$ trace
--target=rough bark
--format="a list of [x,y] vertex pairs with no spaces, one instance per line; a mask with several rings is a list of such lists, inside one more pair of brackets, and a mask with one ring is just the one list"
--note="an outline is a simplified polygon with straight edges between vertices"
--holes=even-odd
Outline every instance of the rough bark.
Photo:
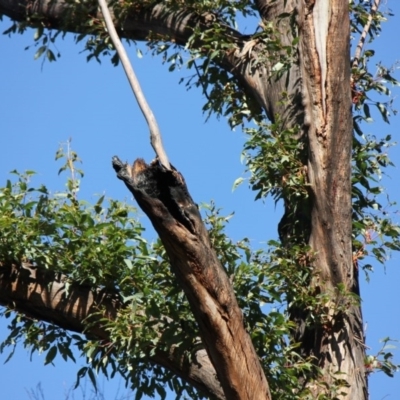
[[325,306],[330,314],[326,326],[320,327],[311,332],[303,343],[303,350],[316,357],[324,375],[324,379],[329,386],[335,383],[335,373],[340,372],[336,377],[347,381],[350,387],[341,389],[348,394],[341,396],[347,399],[367,399],[367,386],[364,365],[365,348],[360,305],[350,301],[338,293],[338,284],[349,293],[358,294],[358,278],[352,260],[352,241],[351,166],[352,120],[350,90],[350,30],[347,0],[332,0],[328,2],[317,0],[305,3],[302,10],[301,43],[305,121],[309,146],[308,176],[312,192],[311,233],[309,244],[315,253],[315,272],[313,285],[316,289],[329,294],[331,299]]
[[[193,27],[209,28],[213,22],[217,20],[217,16],[211,13],[198,15],[184,8],[178,11],[172,11],[162,4],[157,4],[150,7],[136,8],[126,16],[122,22],[114,18],[113,21],[119,36],[123,38],[139,41],[144,41],[152,37],[161,37],[178,45],[185,46],[193,32]],[[71,15],[71,6],[66,0],[48,0],[38,1],[22,0],[18,2],[11,0],[0,0],[0,12],[15,21],[27,22],[32,26],[43,24],[49,29],[62,30],[67,32],[88,34],[96,32],[95,28],[89,27],[81,21],[87,21],[88,16],[96,20],[102,20],[102,15],[97,9],[96,2],[91,8],[82,3],[82,9],[77,3]],[[288,108],[279,107],[280,102],[273,101],[285,90],[283,81],[270,82],[269,78],[271,65],[266,65],[258,71],[248,67],[250,59],[243,59],[241,52],[250,38],[231,28],[226,27],[227,40],[233,43],[238,51],[230,52],[220,61],[220,65],[235,76],[240,82],[251,97],[256,99],[259,104],[267,113],[270,119],[273,119],[276,112],[286,113]],[[291,117],[298,119],[298,115],[292,107]],[[201,49],[201,42],[197,41],[196,47]],[[261,47],[258,51],[264,50]]]
[[132,166],[122,163],[118,158],[113,157],[113,166],[118,176],[133,194],[141,209],[147,214],[164,245],[171,263],[171,267],[187,297],[193,313],[199,326],[200,335],[223,388],[226,398],[234,400],[257,399],[270,399],[269,387],[249,335],[245,329],[242,312],[237,303],[230,281],[210,243],[209,237],[198,210],[189,193],[182,175],[174,169],[166,171],[156,159],[149,165],[139,158]]
[[[328,293],[331,299],[326,305],[326,309],[342,308],[342,312],[332,312],[326,325],[310,328],[299,334],[303,354],[316,357],[328,386],[335,385],[335,372],[344,373],[336,377],[348,381],[349,387],[343,389],[346,393],[341,399],[362,400],[367,398],[367,388],[364,366],[364,342],[361,311],[358,304],[345,304],[348,300],[337,291],[338,285],[350,293],[358,294],[358,278],[352,262],[351,231],[351,153],[352,131],[350,85],[349,22],[347,0],[290,0],[285,1],[255,0],[255,4],[263,20],[278,23],[278,16],[284,11],[294,10],[300,37],[298,60],[280,80],[270,79],[271,65],[266,64],[255,70],[249,67],[250,60],[243,60],[240,54],[249,38],[229,29],[229,35],[239,51],[229,53],[220,62],[222,67],[234,75],[272,120],[279,114],[287,126],[300,125],[302,137],[307,139],[309,152],[307,167],[311,195],[310,206],[310,245],[315,254],[315,275],[311,286],[316,293]],[[232,298],[232,291],[210,245],[194,204],[186,190],[183,179],[176,170],[169,174],[153,165],[136,164],[140,170],[132,175],[130,167],[121,175],[122,166],[116,163],[121,176],[153,223],[167,249],[174,270],[191,304],[212,362],[216,369],[228,398],[266,398],[267,393],[263,375],[256,363],[252,347],[243,331],[241,314]],[[121,26],[115,20],[120,36],[137,40],[145,40],[150,33],[167,36],[177,44],[184,45],[190,36],[192,27],[207,23],[208,17],[198,16],[184,9],[172,12],[162,5],[156,5],[152,8],[136,9],[128,15]],[[0,12],[22,22],[34,13],[44,16],[50,28],[85,33],[84,26],[64,22],[70,7],[63,1],[28,1],[0,0]],[[249,376],[251,372],[261,383],[261,397],[246,392],[252,383],[240,394],[241,370]],[[282,37],[286,44],[291,44],[291,30],[287,21],[281,21],[279,28],[286,33]],[[283,103],[281,97],[284,91],[288,93],[291,101]],[[320,388],[314,387],[313,393],[317,398]],[[149,188],[139,186],[148,180]],[[262,52],[263,48],[255,47],[254,52]],[[209,336],[210,329],[218,336]],[[248,356],[252,361],[245,365]]]
[[[30,317],[54,324],[66,330],[82,333],[101,340],[109,340],[109,334],[102,324],[92,318],[90,328],[83,322],[94,312],[102,311],[103,317],[114,319],[123,305],[117,294],[110,294],[103,290],[97,290],[88,286],[74,284],[66,287],[68,279],[65,275],[57,274],[46,269],[24,264],[23,266],[9,265],[1,265],[0,270],[0,305],[22,313]],[[224,395],[214,369],[204,349],[193,354],[194,358],[191,362],[184,358],[176,348],[171,348],[169,352],[159,351],[150,357],[151,361],[172,371],[201,391],[216,399],[225,400]]]
[[[312,285],[315,294],[328,293],[331,299],[325,309],[331,309],[329,323],[325,326],[303,330],[307,313],[290,310],[297,316],[298,330],[295,336],[302,344],[301,349],[303,356],[315,356],[322,371],[324,381],[330,386],[336,383],[334,373],[339,372],[336,378],[346,380],[350,388],[341,388],[347,395],[342,395],[342,399],[366,399],[368,395],[364,364],[365,348],[360,305],[350,301],[338,293],[338,285],[343,285],[344,291],[359,295],[358,276],[352,261],[351,155],[352,133],[352,122],[350,88],[350,52],[348,2],[341,0],[318,0],[292,1],[288,0],[285,11],[296,10],[300,38],[299,63],[291,67],[286,80],[289,92],[296,101],[289,105],[289,110],[276,109],[278,113],[285,115],[297,114],[296,122],[301,121],[302,136],[307,138],[309,153],[307,168],[311,194],[310,236],[309,243],[316,256],[314,264],[315,273]],[[275,2],[267,0],[257,0],[255,3],[262,17],[267,21],[276,20],[277,16],[284,11],[284,2]],[[274,91],[268,91],[268,104],[278,104],[284,88],[278,84]],[[321,388],[315,386],[313,392],[316,398]],[[343,307],[347,312],[331,311]],[[298,94],[301,90],[301,102]],[[294,119],[289,119],[289,125]]]

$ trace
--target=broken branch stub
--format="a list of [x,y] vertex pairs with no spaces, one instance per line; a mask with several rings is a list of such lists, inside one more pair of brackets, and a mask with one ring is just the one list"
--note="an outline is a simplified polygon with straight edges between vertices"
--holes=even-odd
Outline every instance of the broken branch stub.
[[187,297],[194,315],[199,326],[202,339],[208,354],[214,366],[226,397],[233,400],[270,399],[268,384],[249,335],[244,328],[243,315],[237,303],[230,281],[217,256],[210,242],[207,230],[203,223],[197,206],[190,195],[183,177],[173,166],[169,171],[156,160],[147,165],[142,159],[137,159],[132,166],[121,162],[118,157],[113,157],[112,163],[118,178],[122,180],[133,194],[140,207],[150,219],[160,238],[163,243],[171,263],[171,267]]

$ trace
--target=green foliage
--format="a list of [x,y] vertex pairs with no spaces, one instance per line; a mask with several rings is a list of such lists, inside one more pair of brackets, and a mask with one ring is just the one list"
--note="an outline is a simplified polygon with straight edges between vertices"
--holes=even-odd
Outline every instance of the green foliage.
[[[229,8],[224,11],[214,9],[215,5],[219,2],[210,2],[206,8],[199,9],[197,4],[194,12],[199,13],[199,23],[193,27],[192,34],[185,46],[184,50],[179,46],[164,42],[169,38],[150,38],[148,45],[154,54],[161,55],[164,63],[168,64],[170,72],[185,66],[195,72],[190,77],[181,79],[180,83],[185,82],[185,86],[189,89],[195,87],[201,89],[206,101],[202,111],[208,116],[213,115],[227,117],[229,124],[233,127],[248,119],[255,118],[261,111],[254,101],[248,96],[243,88],[238,82],[236,77],[221,67],[223,60],[231,54],[240,51],[239,37],[238,32],[233,29],[235,25],[236,4],[231,3]],[[244,59],[251,54],[251,48],[263,40],[268,41],[267,37],[269,33],[258,33],[253,41],[249,41],[247,49],[243,54]],[[245,15],[251,12],[241,10]],[[197,45],[201,41],[201,48]],[[207,12],[212,14],[203,14]],[[214,7],[210,6],[214,3]]]
[[[288,32],[281,32],[279,24],[283,21],[289,20],[289,26],[294,27],[293,20],[294,15],[285,13],[278,20],[277,26],[271,23],[260,22],[255,33],[243,40],[238,33],[230,28],[236,26],[236,21],[228,27],[223,23],[234,22],[231,20],[217,19],[205,29],[200,25],[195,28],[191,37],[186,45],[190,55],[187,65],[188,69],[195,68],[195,74],[186,81],[187,88],[200,87],[207,100],[202,110],[209,116],[213,115],[226,117],[231,128],[251,120],[261,122],[265,116],[257,103],[247,92],[239,81],[236,74],[227,72],[222,66],[225,60],[233,53],[240,58],[235,68],[242,72],[246,70],[256,71],[260,66],[271,65],[269,80],[279,78],[290,66],[294,62],[298,38],[295,31],[291,32],[294,38],[290,45],[284,45],[281,36],[290,33]],[[201,41],[201,49],[196,45]]]
[[[372,258],[382,264],[386,262],[393,250],[400,251],[400,228],[393,218],[392,208],[397,204],[391,201],[384,188],[379,183],[385,173],[386,168],[393,165],[388,155],[388,149],[396,144],[390,135],[379,137],[364,133],[363,124],[372,122],[374,113],[370,110],[375,108],[375,113],[381,117],[385,123],[389,123],[389,116],[398,112],[392,108],[393,100],[389,86],[400,86],[399,81],[394,78],[393,74],[398,67],[385,68],[380,62],[376,66],[376,71],[373,75],[369,70],[371,59],[375,53],[373,49],[368,49],[360,56],[357,67],[353,67],[352,74],[352,92],[354,108],[353,171],[353,233],[354,259],[357,266],[363,268],[369,280],[368,272],[373,270],[372,263],[363,261],[367,257]],[[370,31],[371,39],[381,31],[381,21],[385,20],[384,14],[378,11],[372,21],[372,27]],[[364,23],[368,15],[358,4],[357,10],[353,15],[353,26],[355,30],[358,24]]]
[[289,203],[293,202],[296,203],[296,199],[308,197],[306,170],[305,164],[307,155],[305,142],[299,137],[300,131],[298,127],[287,129],[284,128],[282,122],[278,121],[268,126],[262,124],[257,128],[249,128],[245,130],[248,135],[248,139],[245,144],[244,149],[243,156],[250,175],[249,182],[252,188],[256,193],[256,200],[271,195],[276,202],[283,199],[287,199]]
[[[304,266],[309,254],[303,254],[299,257],[300,252],[299,248],[287,250],[285,254],[280,253],[280,245],[276,242],[270,242],[268,252],[264,249],[253,250],[249,240],[245,238],[236,243],[232,242],[224,232],[226,224],[232,216],[221,216],[219,210],[212,204],[206,207],[208,211],[205,221],[209,229],[210,238],[221,262],[231,279],[239,305],[243,311],[247,328],[263,366],[269,382],[273,399],[295,400],[301,398],[303,389],[301,382],[301,376],[309,375],[311,370],[315,370],[310,360],[303,359],[297,352],[298,344],[290,342],[289,338],[291,330],[294,326],[286,314],[284,305],[287,301],[289,280],[295,284],[289,288],[293,292],[304,293],[306,288],[304,283],[307,278],[303,275],[306,269],[311,272],[309,268],[311,264]],[[307,268],[299,268],[300,264]]]
[[117,295],[125,306],[119,310],[117,318],[112,321],[105,318],[100,308],[97,315],[109,332],[110,342],[94,341],[77,334],[70,333],[54,325],[5,310],[4,315],[11,319],[9,336],[1,346],[1,352],[10,346],[14,349],[17,343],[21,342],[33,352],[45,353],[45,364],[54,363],[57,355],[75,361],[71,348],[74,344],[88,362],[78,372],[78,380],[87,375],[95,385],[95,373],[100,372],[111,377],[118,373],[125,377],[127,384],[136,389],[139,397],[143,394],[164,393],[164,387],[168,382],[179,393],[188,393],[193,398],[200,398],[192,389],[175,377],[149,362],[149,357],[153,356],[156,346],[160,351],[174,345],[185,355],[197,342],[193,319],[186,301],[171,274],[164,250],[159,242],[149,244],[141,235],[144,229],[134,217],[135,211],[131,206],[114,200],[106,200],[103,196],[93,205],[78,199],[79,183],[75,176],[78,170],[74,163],[80,159],[68,147],[66,152],[58,150],[57,158],[66,156],[66,163],[59,171],[67,169],[71,175],[66,184],[67,190],[53,195],[43,186],[36,188],[29,186],[34,173],[28,170],[25,174],[14,173],[18,179],[13,183],[9,180],[5,187],[0,189],[0,258],[3,266],[26,262],[64,275],[66,290],[73,284],[89,285]]
[[389,10],[385,11],[381,11],[382,6],[372,14],[372,9],[374,2],[367,1],[361,0],[349,0],[350,16],[350,21],[353,35],[355,33],[361,34],[363,30],[366,25],[371,14],[372,16],[372,22],[368,32],[368,35],[371,42],[378,36],[382,29],[381,23],[387,21],[387,16],[394,16]]
[[390,255],[391,250],[400,250],[400,226],[393,220],[391,209],[396,203],[390,201],[383,187],[378,185],[383,172],[382,168],[393,165],[388,156],[386,149],[393,145],[390,135],[380,139],[362,134],[354,137],[353,146],[353,222],[354,252],[355,262],[367,272],[374,270],[370,263],[360,263],[367,256],[372,257],[381,264],[385,264]]
[[[186,82],[187,87],[200,87],[206,98],[205,113],[226,117],[231,128],[251,120],[256,128],[246,128],[247,139],[243,155],[249,175],[249,182],[258,200],[270,195],[276,201],[284,202],[287,220],[280,224],[281,242],[270,241],[268,249],[252,249],[248,238],[234,243],[223,232],[228,221],[213,204],[207,206],[205,219],[213,246],[232,281],[237,298],[245,317],[245,322],[270,383],[273,398],[289,400],[311,398],[301,381],[319,373],[312,359],[303,359],[298,344],[289,339],[295,326],[286,313],[287,306],[301,308],[307,311],[307,325],[320,326],[327,324],[332,314],[343,313],[359,299],[338,287],[336,293],[315,293],[310,285],[314,255],[307,244],[310,202],[306,168],[308,155],[307,138],[302,135],[301,126],[285,127],[277,115],[273,124],[266,124],[264,113],[238,81],[236,76],[220,67],[233,51],[240,54],[246,67],[254,69],[266,64],[272,66],[270,79],[279,78],[296,59],[298,36],[293,23],[295,15],[283,14],[280,20],[289,22],[289,44],[282,42],[288,32],[281,32],[280,27],[263,21],[254,33],[243,40],[235,30],[237,15],[254,16],[254,4],[247,1],[186,1],[170,0],[162,3],[176,10],[184,7],[199,17],[185,50],[168,41],[168,36],[148,38],[148,46],[153,53],[160,55],[171,71],[186,66],[195,72]],[[0,347],[2,351],[21,342],[32,351],[46,352],[45,364],[53,364],[59,355],[65,360],[75,360],[70,348],[75,345],[88,362],[78,372],[78,380],[86,376],[95,384],[95,373],[101,372],[110,377],[120,373],[130,387],[135,388],[139,400],[143,394],[165,398],[165,386],[175,391],[178,398],[186,396],[195,399],[204,397],[171,373],[153,362],[156,352],[174,350],[178,356],[189,360],[201,345],[194,319],[184,296],[171,273],[165,251],[160,242],[148,243],[142,236],[143,228],[135,218],[135,210],[126,204],[101,196],[94,206],[78,198],[82,172],[75,166],[80,158],[68,146],[59,150],[56,157],[66,160],[59,172],[70,171],[65,192],[50,194],[46,187],[31,188],[32,170],[22,174],[13,172],[17,179],[0,189],[0,261],[6,264],[28,262],[66,276],[66,287],[75,283],[101,288],[117,295],[122,303],[114,320],[105,318],[101,309],[97,310],[97,316],[109,334],[109,341],[96,341],[82,335],[72,334],[50,324],[7,311],[3,314],[11,319],[9,336]],[[400,250],[400,227],[392,220],[391,205],[379,183],[386,168],[392,165],[386,150],[393,144],[390,134],[379,138],[363,132],[364,124],[372,121],[376,112],[387,123],[391,114],[395,114],[388,84],[400,85],[393,75],[394,69],[378,64],[375,75],[367,69],[375,51],[368,49],[363,52],[353,69],[351,86],[354,110],[353,169],[353,234],[354,264],[368,272],[373,268],[369,261],[371,256],[383,264],[393,250]],[[88,4],[71,2],[70,21],[66,16],[66,29],[73,16],[75,26],[85,26],[84,33],[76,36],[77,43],[85,39],[89,60],[111,55],[114,65],[119,61],[102,22],[92,16]],[[56,58],[50,47],[58,35],[45,31],[43,21],[35,20],[22,24],[13,24],[6,34],[22,32],[29,23],[38,27],[34,38],[38,57],[44,55],[51,61]],[[368,355],[365,361],[368,371],[380,370],[391,376],[396,369],[386,345],[375,355]],[[361,32],[371,12],[369,1],[350,1],[352,32]],[[154,1],[114,3],[114,13],[122,19],[129,10],[154,5]],[[372,39],[380,32],[385,15],[378,11],[373,17],[369,34]],[[326,398],[333,398],[346,383],[338,378],[336,386],[326,389]]]
[[368,374],[378,371],[382,371],[383,372],[390,377],[394,377],[394,373],[400,369],[400,365],[394,364],[392,360],[393,358],[393,354],[390,350],[394,349],[397,347],[389,343],[393,342],[395,341],[388,337],[381,340],[383,344],[380,350],[374,355],[368,355],[365,360],[365,366]]
[[[0,256],[3,264],[27,262],[66,276],[66,287],[78,283],[100,288],[117,295],[122,303],[114,320],[107,319],[100,308],[90,319],[96,318],[109,333],[109,339],[97,341],[92,338],[72,333],[51,324],[5,310],[4,314],[9,320],[10,333],[1,346],[0,350],[4,351],[11,346],[11,357],[16,345],[21,343],[33,352],[45,353],[45,364],[54,364],[58,356],[75,362],[76,353],[70,350],[74,345],[86,360],[86,365],[77,370],[77,386],[85,376],[96,386],[96,375],[100,372],[111,379],[117,373],[123,376],[127,385],[135,390],[138,398],[145,394],[151,396],[156,393],[164,399],[166,386],[177,393],[177,398],[187,395],[193,399],[204,397],[171,373],[152,362],[155,352],[170,351],[171,345],[179,355],[191,359],[193,352],[202,347],[194,320],[184,296],[171,273],[165,251],[159,241],[149,245],[141,236],[143,228],[133,217],[135,211],[125,204],[102,198],[93,206],[78,199],[79,183],[76,179],[78,155],[70,149],[68,143],[66,151],[60,149],[56,156],[67,161],[60,169],[70,171],[65,192],[50,195],[45,187],[35,189],[29,185],[34,173],[29,171],[24,174],[15,173],[17,179],[13,184],[10,180],[0,192],[0,229],[2,233],[0,244]],[[246,238],[234,244],[224,233],[226,223],[230,217],[219,216],[219,210],[212,204],[206,207],[206,220],[213,245],[232,280],[239,303],[245,315],[245,320],[263,364],[271,379],[272,392],[280,399],[294,399],[299,397],[287,394],[300,391],[299,377],[312,369],[310,360],[303,360],[297,352],[296,344],[291,344],[288,339],[293,324],[280,309],[287,299],[289,277],[295,277],[296,287],[290,290],[304,292],[303,270],[297,267],[307,259],[306,253],[299,259],[300,250],[295,248],[291,254],[277,256],[277,250],[252,250]],[[88,319],[87,330],[92,325]]]
[[[224,234],[226,224],[233,215],[221,216],[219,210],[212,204],[205,207],[208,211],[205,220],[208,227],[211,240],[221,262],[231,279],[239,305],[243,311],[246,326],[264,368],[271,390],[272,398],[284,400],[313,399],[308,388],[303,385],[305,381],[318,383],[319,371],[312,358],[304,358],[301,353],[300,344],[292,341],[291,337],[295,324],[289,317],[287,311],[288,307],[301,307],[309,312],[307,322],[308,326],[325,326],[330,323],[332,314],[347,313],[350,304],[358,304],[359,298],[342,290],[334,302],[329,302],[333,297],[331,293],[317,293],[310,291],[309,283],[313,274],[313,254],[310,248],[301,243],[290,247],[283,247],[279,241],[269,241],[267,249],[253,250],[249,240],[245,238],[235,243]],[[325,388],[326,399],[333,399],[344,383],[337,379],[337,386]]]
[[[55,44],[56,40],[62,33],[61,31],[53,31],[46,29],[44,24],[39,23],[34,33],[33,37],[34,43],[24,48],[28,50],[32,47],[37,49],[34,55],[35,60],[42,58],[42,68],[46,60],[50,62],[56,61],[61,55],[57,48]],[[26,23],[19,23],[13,22],[11,26],[2,33],[8,35],[17,33],[22,34],[26,29]]]

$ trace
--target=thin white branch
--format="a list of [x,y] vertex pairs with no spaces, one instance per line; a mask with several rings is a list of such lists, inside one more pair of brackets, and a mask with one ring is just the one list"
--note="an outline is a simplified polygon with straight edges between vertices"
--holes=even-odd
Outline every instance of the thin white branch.
[[361,55],[362,50],[373,19],[374,15],[375,15],[380,3],[380,0],[374,0],[368,19],[365,25],[356,49],[355,54],[353,59],[352,68],[357,68],[358,66]]
[[169,170],[171,169],[169,161],[163,146],[161,135],[156,119],[151,109],[146,100],[137,78],[124,47],[116,31],[106,0],[98,0],[99,5],[103,14],[106,26],[111,39],[120,59],[128,79],[139,106],[146,120],[149,127],[151,144],[160,162],[165,168]]

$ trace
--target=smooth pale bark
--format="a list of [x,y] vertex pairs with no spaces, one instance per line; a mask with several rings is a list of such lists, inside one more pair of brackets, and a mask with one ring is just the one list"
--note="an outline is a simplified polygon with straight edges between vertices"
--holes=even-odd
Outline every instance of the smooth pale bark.
[[170,169],[170,164],[164,148],[161,133],[157,121],[145,97],[137,77],[134,71],[126,51],[116,31],[106,0],[98,0],[99,5],[103,14],[108,33],[117,52],[122,65],[139,107],[142,112],[150,131],[150,141],[155,152],[162,165],[167,169]]
[[[349,400],[363,400],[367,398],[367,385],[364,367],[364,342],[360,305],[346,303],[346,297],[337,292],[338,284],[347,292],[358,294],[358,277],[352,261],[351,218],[351,155],[352,127],[351,108],[348,0],[289,0],[285,1],[255,0],[255,4],[263,20],[276,23],[283,34],[283,39],[289,46],[291,42],[291,30],[287,20],[277,23],[280,12],[294,10],[300,39],[298,60],[281,80],[269,79],[272,66],[267,63],[254,71],[242,57],[241,52],[249,38],[229,29],[229,36],[238,48],[220,61],[222,67],[233,73],[249,95],[253,98],[273,121],[277,113],[287,126],[300,125],[302,137],[307,139],[309,152],[307,170],[311,196],[309,243],[315,254],[315,274],[312,285],[315,294],[326,293],[331,297],[326,306],[327,310],[336,304],[346,311],[331,313],[325,325],[307,329],[299,335],[302,354],[315,356],[323,372],[323,378],[329,387],[333,387],[335,378],[347,380],[349,386],[339,398]],[[221,379],[228,379],[226,385],[235,387],[235,378],[227,378],[230,353],[226,342],[215,350],[207,337],[207,329],[213,324],[221,330],[221,343],[240,328],[236,325],[233,331],[226,331],[233,317],[242,320],[231,300],[230,288],[220,296],[213,284],[225,286],[225,279],[214,259],[213,251],[204,237],[199,224],[184,214],[169,216],[158,228],[161,238],[170,255],[173,266],[191,303],[211,359]],[[160,4],[146,10],[134,9],[119,27],[119,36],[144,41],[149,33],[167,35],[177,44],[184,45],[189,37],[193,26],[206,27],[213,15],[198,16],[183,9],[172,12]],[[47,18],[48,26],[57,29],[61,27],[73,32],[85,32],[85,26],[65,23],[68,7],[64,1],[28,1],[0,0],[0,11],[17,20],[26,20],[26,15],[35,12]],[[166,215],[163,207],[142,205],[155,225],[159,213]],[[200,249],[213,261],[206,265],[196,255]],[[203,281],[197,277],[200,272],[218,281],[210,283],[208,279]],[[311,388],[315,397],[326,389],[316,385]],[[291,101],[283,103],[281,97],[285,90]],[[253,50],[253,54],[264,50],[259,43]],[[237,348],[232,344],[232,357],[236,357]],[[184,216],[184,223],[175,222]]]

